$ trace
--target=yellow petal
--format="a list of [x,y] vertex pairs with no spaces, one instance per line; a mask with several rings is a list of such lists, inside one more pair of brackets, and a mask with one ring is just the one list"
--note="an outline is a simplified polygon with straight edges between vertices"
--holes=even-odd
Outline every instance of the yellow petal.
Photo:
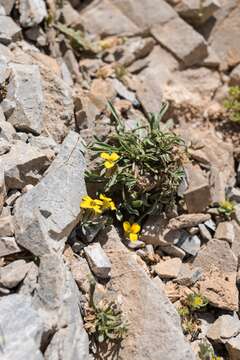
[[106,160],[110,160],[110,155],[107,153],[104,152],[100,154],[100,156],[101,158]]
[[114,161],[114,162],[118,160],[119,159],[119,155],[118,154],[114,152],[114,153],[111,154],[109,159],[110,161]]
[[83,197],[83,201],[90,201],[93,199],[89,196],[87,195]]
[[126,233],[129,233],[130,231],[131,226],[129,222],[127,221],[126,220],[123,224],[123,228]]
[[115,210],[116,210],[116,206],[115,206],[114,202],[110,202],[110,207],[112,211]]
[[109,169],[113,167],[115,165],[114,162],[110,161],[105,161],[104,164],[105,168]]
[[99,206],[103,205],[103,201],[96,199],[94,200],[93,201],[95,205],[101,205]]
[[138,240],[138,235],[134,233],[130,233],[129,236],[130,241],[133,241],[134,242]]
[[102,211],[99,206],[95,205],[97,206],[93,206],[93,209],[96,213],[101,214],[102,212]]
[[111,198],[106,197],[104,194],[100,194],[99,198],[104,201],[111,201]]
[[131,225],[131,233],[135,234],[139,233],[140,229],[141,231],[141,226],[139,224],[135,223]]

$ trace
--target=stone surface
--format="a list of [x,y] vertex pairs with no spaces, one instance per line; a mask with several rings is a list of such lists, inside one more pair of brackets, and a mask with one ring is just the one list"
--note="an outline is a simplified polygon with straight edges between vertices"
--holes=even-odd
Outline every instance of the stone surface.
[[240,357],[240,335],[237,336],[230,339],[226,340],[225,344],[228,352],[229,358],[229,360],[238,360]]
[[193,266],[198,266],[202,268],[204,273],[203,279],[199,280],[200,292],[207,297],[210,303],[215,306],[224,309],[233,311],[238,309],[238,291],[236,285],[237,259],[227,242],[215,239],[213,239],[206,244],[206,246],[202,247],[193,262]]
[[21,198],[16,205],[15,217],[16,227],[15,231],[17,243],[26,248],[36,255],[42,255],[50,252],[54,249],[58,251],[62,248],[67,238],[79,220],[80,214],[80,203],[81,199],[86,193],[84,178],[85,164],[82,152],[81,137],[76,133],[70,132],[61,147],[58,155],[53,162],[41,182]]
[[165,279],[174,279],[178,277],[179,273],[181,268],[182,262],[179,258],[174,258],[164,261],[162,261],[153,267],[154,271],[158,274],[160,278]]
[[11,216],[6,216],[4,217],[0,217],[0,238],[3,237],[7,236],[12,236],[14,233],[13,217]]
[[223,315],[219,316],[215,322],[211,325],[207,333],[207,337],[211,340],[217,342],[224,343],[226,340],[236,336],[240,333],[240,322],[237,313],[232,314],[234,315]]
[[108,278],[110,275],[111,268],[111,264],[107,256],[99,243],[95,243],[84,248],[84,251],[89,265],[92,271],[97,277],[104,278]]
[[174,9],[180,14],[180,16],[183,18],[188,22],[194,25],[198,25],[203,23],[207,20],[219,9],[221,5],[219,1],[217,0],[205,0],[201,2],[197,0],[185,0],[178,2]]
[[23,280],[31,266],[31,263],[27,263],[23,260],[17,260],[1,268],[0,269],[0,284],[5,287],[11,289],[15,287]]
[[174,230],[182,229],[187,228],[193,227],[201,223],[203,223],[211,218],[210,214],[197,213],[195,214],[184,214],[174,218],[170,219],[168,226],[169,229]]
[[43,360],[43,356],[40,350],[41,338],[43,331],[43,323],[37,312],[32,305],[31,297],[17,294],[13,294],[6,297],[2,297],[0,300],[0,326],[3,332],[3,356],[3,360],[20,359],[39,360]]
[[211,234],[208,230],[206,226],[204,224],[200,224],[198,225],[200,234],[203,240],[210,241],[212,239],[212,235]]
[[0,237],[0,257],[2,257],[20,252],[21,250],[17,244],[14,237]]
[[[183,336],[180,324],[180,319],[171,303],[169,301],[161,288],[155,285],[137,262],[135,255],[127,250],[121,242],[115,229],[113,227],[108,235],[102,239],[105,244],[103,247],[109,258],[112,264],[111,277],[108,287],[110,293],[114,294],[116,300],[116,294],[121,301],[123,312],[126,316],[129,323],[128,337],[123,342],[122,347],[119,352],[119,360],[124,360],[130,357],[133,360],[143,360],[162,359],[169,360],[174,357],[177,360],[186,360],[195,358]],[[169,339],[175,340],[169,342]]]
[[177,17],[177,15],[173,8],[167,4],[167,2],[163,0],[152,0],[150,2],[143,0],[113,0],[113,3],[118,6],[120,10],[136,24],[142,29],[148,29],[156,24],[163,24],[167,22],[171,19]]
[[184,232],[183,235],[182,237],[181,235],[179,242],[177,243],[177,247],[178,246],[188,254],[193,255],[191,256],[196,256],[196,255],[200,249],[201,245],[201,241],[199,237],[197,235],[191,236],[190,236]]
[[32,147],[32,146],[21,141],[16,141],[14,145],[12,145],[10,152],[2,156],[3,165],[5,181],[6,188],[8,191],[12,189],[22,189],[25,185],[30,184],[34,185],[37,184],[43,173],[49,165],[49,162],[47,156],[36,148]]
[[5,181],[4,174],[3,163],[1,159],[0,161],[0,215],[2,212],[3,206],[5,201],[6,193]]
[[7,91],[7,99],[14,102],[16,104],[14,110],[8,118],[8,120],[17,130],[31,132],[38,135],[42,131],[43,125],[43,100],[42,83],[38,65],[30,65],[14,64],[14,63],[10,65],[11,75]]
[[157,25],[152,28],[151,32],[158,42],[167,49],[174,54],[177,58],[183,62],[185,66],[191,66],[195,64],[200,63],[207,55],[207,46],[203,37],[198,33],[189,25],[180,18],[176,17],[162,25]]
[[195,284],[201,278],[203,274],[202,270],[200,267],[196,268],[192,268],[188,263],[183,263],[180,269],[180,271],[177,277],[174,281],[175,282],[180,285],[187,286],[191,286]]
[[43,20],[48,15],[47,12],[46,6],[44,0],[20,0],[19,6],[20,18],[20,24],[24,27],[32,27],[32,26],[40,24]]
[[7,45],[13,41],[15,41],[20,40],[21,36],[21,28],[13,21],[11,17],[0,15],[0,43]]
[[89,6],[84,9],[80,14],[81,18],[81,23],[87,31],[94,34],[98,34],[103,36],[114,35],[131,35],[136,34],[141,31],[136,25],[115,6],[111,2],[107,0],[102,0],[101,2],[95,1]]
[[3,6],[6,15],[9,15],[14,5],[15,1],[16,0],[1,0],[0,3],[1,6]]
[[230,85],[233,86],[240,86],[240,64],[238,65],[234,68],[230,74]]
[[240,23],[240,10],[239,6],[235,6],[232,10],[228,12],[227,16],[225,18],[218,21],[212,31],[210,36],[209,41],[213,49],[221,59],[221,69],[226,69],[234,66],[238,64],[240,60],[240,50],[238,46],[239,36],[238,30]]
[[38,282],[38,288],[34,295],[34,305],[44,322],[44,328],[43,341],[45,345],[49,343],[44,355],[44,358],[48,360],[57,359],[75,360],[76,359],[83,360],[88,359],[89,353],[89,349],[88,338],[84,328],[80,312],[80,294],[70,272],[65,265],[62,258],[56,254],[50,254],[41,256],[40,262]]
[[234,227],[232,223],[227,221],[221,223],[219,223],[216,230],[214,238],[227,241],[230,245],[233,243],[235,235],[234,231]]
[[198,165],[194,165],[190,165],[185,166],[185,171],[187,174],[187,179],[189,184],[188,189],[184,192],[184,197],[189,214],[190,213],[196,213],[204,211],[206,207],[210,205],[211,199],[210,187],[208,181],[204,173]]

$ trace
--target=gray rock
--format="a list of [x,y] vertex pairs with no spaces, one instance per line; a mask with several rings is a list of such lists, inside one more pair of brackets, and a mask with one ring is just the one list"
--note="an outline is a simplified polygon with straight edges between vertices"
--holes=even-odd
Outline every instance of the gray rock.
[[234,68],[230,74],[230,85],[233,86],[240,86],[240,64],[238,65]]
[[211,219],[210,219],[206,221],[205,220],[204,224],[206,227],[212,231],[215,231],[216,230],[216,226],[215,222]]
[[201,223],[203,223],[211,218],[210,214],[205,214],[200,213],[196,214],[184,214],[174,218],[170,219],[168,226],[169,229],[171,230],[175,230],[193,227]]
[[191,237],[187,235],[187,236],[184,235],[179,241],[177,245],[187,253],[193,256],[197,256],[196,255],[200,249],[201,245],[201,241],[199,237],[196,235],[195,235]]
[[229,198],[230,200],[235,202],[240,203],[240,188],[238,188],[234,187],[233,189],[232,187],[230,194],[229,193]]
[[206,22],[221,6],[218,0],[207,0],[200,2],[197,0],[183,0],[176,5],[175,9],[179,14],[179,15],[187,21],[195,26]]
[[43,345],[49,344],[43,358],[48,360],[57,359],[75,360],[76,359],[83,360],[88,359],[89,350],[88,337],[83,326],[83,323],[80,312],[80,304],[81,296],[73,279],[71,273],[65,265],[62,258],[57,253],[41,256],[40,261],[38,287],[34,297],[34,305],[43,320],[44,324]]
[[185,170],[187,177],[189,185],[188,189],[184,192],[184,197],[189,214],[190,213],[196,213],[203,212],[206,208],[206,207],[210,205],[211,199],[210,187],[208,181],[208,180],[201,169],[198,165],[186,165]]
[[45,136],[39,135],[41,136],[31,136],[29,140],[29,142],[32,146],[36,147],[40,150],[44,152],[48,157],[52,158],[56,157],[55,156],[59,151],[59,146],[51,136]]
[[113,0],[113,3],[118,6],[120,10],[136,24],[143,30],[149,29],[152,26],[156,24],[163,24],[167,22],[171,19],[177,17],[176,13],[171,6],[170,6],[163,0],[151,0],[151,3],[144,0]]
[[240,357],[240,335],[237,336],[226,340],[225,345],[227,349],[229,357],[229,360],[238,360]]
[[15,102],[16,105],[8,120],[17,130],[31,132],[39,135],[43,128],[43,95],[41,78],[38,65],[14,64],[13,62],[10,66],[11,70],[11,75],[8,87],[7,99]]
[[26,295],[33,295],[34,291],[36,290],[38,285],[37,284],[39,270],[38,272],[38,266],[33,262],[31,262],[31,265],[29,269],[27,274],[23,280],[19,290],[18,291],[19,294]]
[[99,243],[95,243],[91,245],[89,245],[83,249],[85,250],[84,251],[89,265],[93,273],[98,277],[102,278],[106,278],[110,276],[111,266],[111,264],[107,256]]
[[186,254],[185,251],[177,246],[173,245],[166,245],[162,247],[161,246],[161,250],[168,255],[175,257],[180,257],[178,258],[183,259]]
[[[112,276],[110,281],[107,286],[111,294],[121,299],[123,314],[126,314],[129,325],[129,332],[127,338],[124,340],[123,345],[119,352],[119,359],[129,359],[129,355],[132,360],[145,360],[160,359],[169,360],[173,358],[177,360],[189,360],[195,358],[191,350],[189,345],[185,340],[182,331],[179,317],[175,309],[166,296],[163,290],[151,280],[137,261],[135,254],[129,252],[122,243],[115,229],[113,227],[109,233],[103,236],[102,240],[104,243],[103,248],[107,253],[112,264],[111,272]],[[144,328],[144,332],[139,330]],[[174,341],[169,341],[169,339],[174,339]]]
[[13,217],[11,216],[6,216],[4,217],[0,217],[0,238],[3,237],[8,237],[13,235],[14,233]]
[[3,84],[4,84],[4,82],[8,79],[10,74],[10,70],[8,66],[8,61],[4,59],[0,58],[0,83]]
[[0,257],[2,257],[20,252],[21,250],[17,244],[14,237],[0,237]]
[[10,152],[2,156],[3,165],[5,180],[6,188],[8,191],[12,189],[19,189],[23,188],[26,184],[31,184],[35,185],[40,180],[41,176],[48,166],[49,162],[47,156],[36,148],[32,147],[32,146],[21,141],[16,141],[12,146]]
[[204,276],[198,283],[200,293],[208,298],[209,302],[213,305],[219,308],[233,311],[238,309],[238,290],[236,286],[237,263],[237,259],[227,242],[215,239],[209,241],[206,245],[202,247],[193,261],[192,265],[203,269]]
[[207,337],[211,340],[215,342],[217,342],[224,343],[226,340],[236,336],[240,333],[240,322],[237,313],[232,314],[234,315],[223,315],[219,316],[217,320],[212,324],[207,333]]
[[15,41],[20,40],[21,36],[21,28],[13,21],[11,17],[0,15],[0,43],[7,45],[13,41]]
[[17,260],[5,266],[0,268],[0,284],[5,287],[11,289],[15,287],[23,280],[31,266],[31,263],[26,263],[25,260]]
[[192,268],[189,264],[185,263],[181,265],[180,272],[179,271],[177,278],[172,281],[175,282],[180,285],[187,286],[192,286],[202,277],[203,273],[202,269],[200,267],[196,268]]
[[95,1],[89,6],[84,9],[80,14],[81,18],[80,23],[84,26],[85,30],[93,34],[97,34],[106,36],[111,35],[133,35],[139,33],[140,29],[126,16],[115,6],[108,0],[102,0],[101,2]]
[[80,203],[81,199],[86,193],[84,178],[85,164],[82,152],[81,138],[76,132],[70,132],[61,147],[58,155],[52,163],[43,179],[31,190],[25,194],[16,204],[15,215],[16,227],[15,231],[17,243],[26,248],[36,255],[42,255],[54,251],[61,251],[67,238],[80,219]]
[[1,215],[2,211],[6,196],[6,188],[5,184],[4,171],[3,164],[4,164],[1,159],[0,162],[0,213]]
[[165,279],[174,279],[178,277],[182,265],[182,261],[178,258],[174,258],[164,261],[162,261],[153,267],[153,270],[157,273],[160,278]]
[[43,323],[39,315],[32,307],[32,302],[30,297],[16,294],[0,298],[0,319],[1,337],[2,339],[1,346],[3,353],[0,357],[4,360],[20,359],[39,360],[44,360],[40,350],[41,338],[43,331]]
[[[238,47],[239,35],[238,30],[240,23],[240,10],[235,1],[234,2],[234,6],[232,6],[232,9],[229,9],[225,6],[227,12],[227,16],[216,21],[215,25],[211,32],[210,36],[208,40],[214,50],[217,54],[221,60],[221,69],[224,70],[229,68],[232,68],[238,64],[240,60],[240,50]],[[230,1],[225,3],[231,3]]]
[[238,163],[237,172],[237,185],[240,185],[240,162]]
[[1,108],[0,109],[0,138],[1,138],[9,142],[13,142],[11,141],[15,138],[16,132],[14,128],[10,123],[5,120],[5,117]]
[[0,156],[5,154],[5,153],[9,152],[11,147],[10,143],[5,140],[0,138]]
[[88,293],[90,288],[90,284],[89,280],[91,276],[92,276],[91,271],[85,258],[78,258],[71,262],[70,265],[71,270],[73,277],[77,284],[80,290],[84,293]]
[[[180,18],[176,17],[162,25],[157,25],[152,28],[151,33],[160,44],[166,48],[171,52],[188,67],[201,62],[207,55],[207,46],[205,41],[203,37],[198,33],[189,25]],[[184,43],[184,46],[181,45]]]
[[215,234],[215,238],[220,240],[224,240],[228,242],[231,245],[233,243],[235,235],[233,223],[226,221],[225,222],[219,223],[216,230]]
[[129,101],[132,103],[134,103],[136,102],[136,98],[134,93],[133,92],[128,90],[122,83],[122,82],[117,79],[113,79],[111,82],[113,87],[117,93],[120,97]]
[[32,27],[32,26],[40,24],[47,15],[47,11],[45,3],[43,0],[20,0],[19,4],[20,20],[20,24],[24,27]]
[[15,3],[15,0],[0,0],[0,5],[3,6],[6,15],[9,15]]
[[[9,206],[9,207],[14,205],[17,199],[21,196],[21,192],[17,190],[11,190],[8,195],[5,201],[6,205]],[[31,185],[30,183],[29,185]],[[28,186],[27,184],[26,186]]]
[[206,226],[204,224],[200,224],[198,225],[200,233],[200,234],[203,240],[210,241],[212,239],[212,235],[211,234],[208,230]]

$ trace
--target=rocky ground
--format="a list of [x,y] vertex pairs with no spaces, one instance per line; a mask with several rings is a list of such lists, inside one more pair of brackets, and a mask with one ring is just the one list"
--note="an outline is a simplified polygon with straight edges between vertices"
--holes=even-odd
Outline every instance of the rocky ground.
[[[102,0],[86,1],[0,0],[0,358],[4,360],[72,360],[105,359],[140,360],[240,359],[239,285],[240,225],[240,150],[239,125],[231,123],[223,106],[229,86],[240,85],[240,48],[239,44],[240,4],[239,0]],[[85,146],[95,135],[104,140],[113,130],[107,102],[111,101],[130,129],[145,123],[148,112],[159,112],[161,101],[169,101],[168,125],[186,141],[190,160],[185,165],[186,178],[179,189],[177,205],[171,212],[149,218],[143,226],[139,241],[127,244],[113,225],[103,232],[90,244],[83,241],[77,230],[81,216],[80,201],[87,192],[84,176],[90,158]],[[102,346],[98,349],[85,329],[85,307],[89,300],[90,277],[96,280],[95,298],[117,300],[128,323],[128,334],[118,346]],[[199,294],[199,302],[195,307],[187,302],[191,295]],[[229,210],[220,206],[227,198],[235,208]],[[180,312],[192,306],[190,316]],[[203,345],[208,349],[204,356]]]

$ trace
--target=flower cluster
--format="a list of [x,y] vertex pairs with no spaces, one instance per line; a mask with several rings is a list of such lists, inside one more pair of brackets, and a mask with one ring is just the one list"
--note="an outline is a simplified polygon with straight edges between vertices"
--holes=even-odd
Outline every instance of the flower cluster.
[[112,211],[116,210],[116,208],[114,203],[111,198],[104,196],[106,195],[100,194],[99,199],[93,199],[89,196],[88,195],[84,197],[80,205],[80,207],[84,209],[88,209],[92,211],[97,214],[101,214],[106,210],[112,210]]
[[105,160],[104,165],[106,169],[110,169],[114,167],[115,166],[117,161],[119,160],[120,156],[116,153],[114,152],[110,154],[105,152],[102,152],[100,155],[101,158]]
[[139,224],[135,223],[131,224],[130,222],[126,221],[123,223],[123,227],[125,235],[130,241],[134,242],[138,240],[138,233],[140,232],[141,228],[141,226]]

